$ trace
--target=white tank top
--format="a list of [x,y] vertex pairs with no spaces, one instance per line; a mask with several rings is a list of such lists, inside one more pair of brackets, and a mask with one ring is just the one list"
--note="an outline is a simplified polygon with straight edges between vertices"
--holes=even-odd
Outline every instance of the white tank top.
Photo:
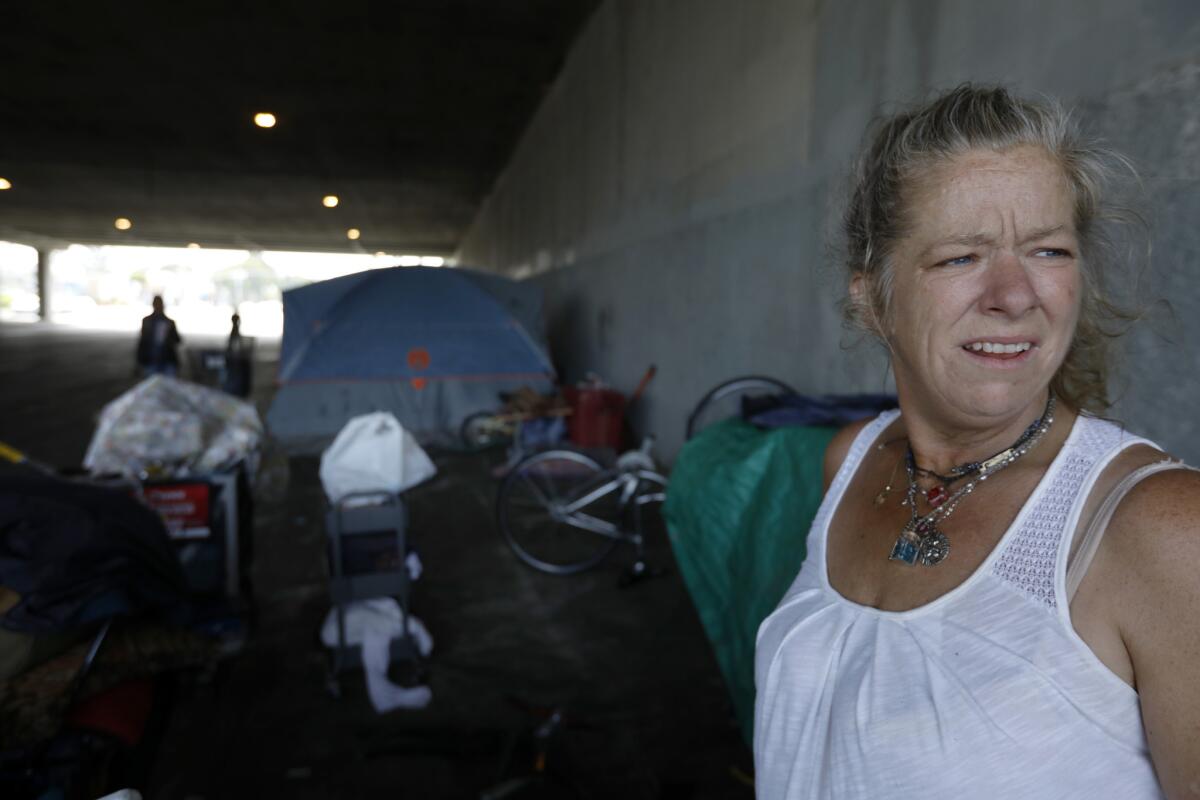
[[826,569],[826,538],[831,517],[869,447],[899,412],[892,410],[866,426],[854,442],[811,526],[805,565],[775,611],[762,623],[757,636],[754,747],[758,798],[832,798],[838,800],[901,798],[1139,799],[1163,797],[1150,760],[1136,692],[1100,662],[1071,626],[1065,586],[1065,562],[1083,504],[1100,471],[1123,449],[1145,441],[1108,422],[1080,414],[1066,442],[1017,517],[981,566],[959,586],[926,605],[904,612],[882,611],[848,601],[830,586]]

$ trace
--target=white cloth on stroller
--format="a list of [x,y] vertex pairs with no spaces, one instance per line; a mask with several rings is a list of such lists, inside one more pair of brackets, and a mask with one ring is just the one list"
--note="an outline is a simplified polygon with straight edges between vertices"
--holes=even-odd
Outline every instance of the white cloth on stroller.
[[[390,641],[404,633],[404,614],[397,601],[389,596],[353,602],[345,607],[345,645],[362,645],[362,660],[369,698],[376,712],[383,713],[399,708],[419,709],[427,706],[432,699],[431,689],[427,686],[405,688],[394,683],[386,677],[390,659]],[[433,648],[433,638],[418,617],[408,614],[408,630],[421,656],[427,657]],[[327,613],[321,629],[321,640],[328,647],[338,647],[337,615],[335,607]]]

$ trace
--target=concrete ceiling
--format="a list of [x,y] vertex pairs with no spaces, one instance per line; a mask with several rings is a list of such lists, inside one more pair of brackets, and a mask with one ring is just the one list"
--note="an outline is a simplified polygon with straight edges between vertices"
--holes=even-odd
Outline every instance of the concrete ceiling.
[[[600,0],[144,0],[116,3],[42,0],[0,3],[0,173],[14,188],[0,192],[0,239],[52,245],[64,242],[222,246],[243,248],[441,254],[452,253],[539,103],[557,76],[569,46]],[[262,109],[278,115],[278,125],[269,131],[253,126],[252,116]],[[121,233],[112,224],[119,215],[133,220],[133,229]],[[323,208],[320,198],[330,192],[340,197],[337,209]],[[350,226],[363,231],[359,242],[347,241]]]

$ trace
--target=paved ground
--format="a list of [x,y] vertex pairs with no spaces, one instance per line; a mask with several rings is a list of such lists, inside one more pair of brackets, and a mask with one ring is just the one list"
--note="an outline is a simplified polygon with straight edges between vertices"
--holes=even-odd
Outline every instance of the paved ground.
[[[495,486],[489,471],[501,454],[434,453],[440,475],[411,493],[411,539],[422,556],[426,571],[414,590],[413,609],[436,639],[429,677],[435,701],[423,711],[374,715],[358,675],[347,677],[341,699],[330,697],[324,685],[325,658],[316,631],[328,605],[321,494],[314,459],[289,459],[269,450],[258,488],[253,578],[255,618],[246,647],[209,681],[182,683],[150,778],[149,798],[332,797],[472,798],[501,781],[530,771],[529,736],[549,708],[565,708],[567,724],[552,738],[546,767],[557,779],[507,796],[515,798],[749,798],[750,754],[740,740],[714,659],[677,572],[623,589],[617,583],[631,553],[618,550],[596,570],[569,578],[546,577],[519,564],[494,529],[491,510]],[[78,464],[91,435],[94,417],[103,404],[131,385],[132,338],[33,325],[0,326],[0,438],[56,465]],[[263,411],[270,398],[275,352],[266,346],[259,351],[255,400]],[[669,546],[661,532],[650,543],[651,560],[673,567]]]

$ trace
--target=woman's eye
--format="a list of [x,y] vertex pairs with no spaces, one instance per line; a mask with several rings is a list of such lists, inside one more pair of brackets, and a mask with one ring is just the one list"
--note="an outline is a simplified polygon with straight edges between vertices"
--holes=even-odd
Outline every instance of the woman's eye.
[[975,261],[975,255],[964,255],[942,260],[937,266],[967,266]]
[[1035,254],[1041,257],[1052,258],[1064,258],[1071,257],[1070,251],[1059,248],[1039,248]]

